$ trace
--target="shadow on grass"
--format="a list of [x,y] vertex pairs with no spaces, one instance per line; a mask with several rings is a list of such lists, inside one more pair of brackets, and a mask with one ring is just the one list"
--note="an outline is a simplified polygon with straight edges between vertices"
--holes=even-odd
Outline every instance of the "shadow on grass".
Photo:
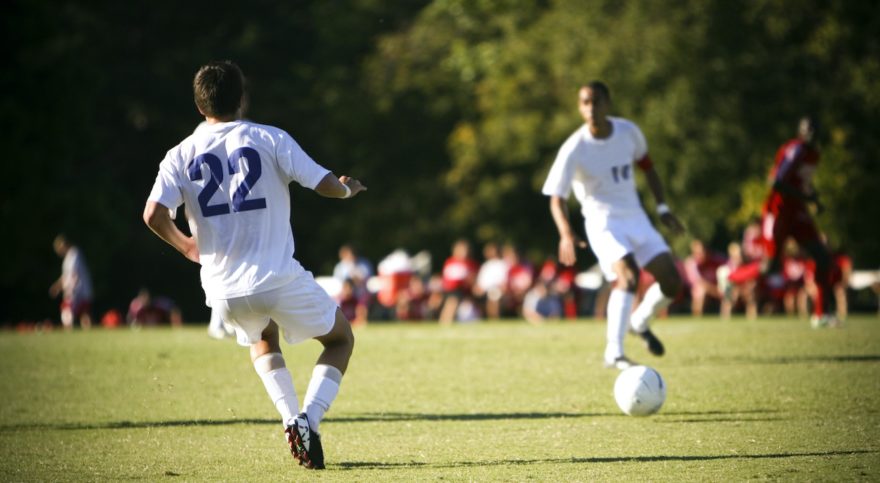
[[719,362],[759,364],[794,364],[817,363],[851,363],[880,362],[880,355],[874,354],[868,354],[866,355],[821,355],[762,357],[752,357],[746,356],[714,359]]
[[359,415],[328,418],[324,421],[330,421],[336,423],[388,422],[403,421],[480,421],[503,420],[574,418],[620,416],[625,416],[621,413],[585,413],[563,412],[527,412],[505,413],[474,413],[460,414],[398,413],[367,413]]
[[[402,413],[368,413],[360,415],[329,418],[325,420],[337,423],[389,422],[398,421],[476,421],[499,420],[540,419],[601,417],[629,417],[620,412],[601,412],[589,413],[567,412],[520,412],[516,413],[484,413],[450,414]],[[732,420],[741,420],[734,417],[735,415],[750,414],[766,414],[779,412],[778,410],[758,408],[754,409],[731,411],[695,411],[661,412],[661,416],[726,416]]]
[[[427,413],[367,413],[359,415],[326,418],[324,422],[343,423],[395,422],[406,421],[476,421],[521,420],[602,417],[629,417],[620,412],[579,413],[575,412],[509,412],[505,413],[433,414]],[[89,430],[124,429],[200,426],[250,425],[279,425],[278,419],[204,419],[153,421],[115,421],[99,423],[25,423],[0,425],[0,431],[29,430]],[[661,413],[657,419],[661,422],[685,422],[740,421],[779,420],[771,417],[760,419],[736,417],[741,415],[777,413],[772,409],[753,409],[734,411],[685,411]],[[664,420],[665,416],[694,416],[688,419]],[[707,415],[708,419],[699,418]]]
[[874,454],[880,452],[876,450],[840,450],[836,451],[801,452],[754,454],[707,455],[667,455],[604,457],[544,459],[527,459],[457,462],[445,464],[434,464],[421,462],[401,463],[366,462],[344,462],[329,465],[331,468],[336,467],[343,470],[366,469],[425,468],[445,468],[524,465],[540,464],[625,463],[676,462],[728,460],[769,459],[778,459],[808,457],[823,457],[844,456],[864,454]]
[[99,423],[59,423],[55,424],[39,423],[28,423],[5,425],[0,425],[0,431],[31,429],[77,430],[149,428],[172,427],[201,426],[217,426],[241,424],[249,425],[279,425],[279,419],[228,419],[222,420],[200,419],[192,420],[150,421],[135,422],[131,421],[122,421]]

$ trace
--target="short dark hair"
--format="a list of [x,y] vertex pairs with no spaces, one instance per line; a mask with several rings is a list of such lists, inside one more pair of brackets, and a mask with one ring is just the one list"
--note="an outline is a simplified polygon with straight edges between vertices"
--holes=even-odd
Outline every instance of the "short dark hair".
[[584,86],[590,89],[595,93],[596,92],[601,93],[609,103],[611,101],[611,97],[610,90],[604,82],[597,80],[595,80],[590,82]]
[[224,117],[236,114],[240,107],[244,93],[244,77],[239,67],[231,61],[215,61],[201,67],[195,75],[193,82],[194,99],[197,106],[204,115],[211,117]]

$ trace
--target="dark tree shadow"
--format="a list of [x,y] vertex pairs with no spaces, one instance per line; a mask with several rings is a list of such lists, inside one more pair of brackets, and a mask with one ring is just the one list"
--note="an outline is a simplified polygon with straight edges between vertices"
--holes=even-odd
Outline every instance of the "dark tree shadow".
[[[479,421],[555,419],[602,417],[629,417],[620,412],[516,412],[494,413],[452,413],[448,414],[391,412],[389,413],[367,413],[349,416],[329,417],[323,421],[337,424],[356,423],[413,421]],[[0,425],[0,431],[7,431],[28,429],[74,430],[134,429],[143,428],[201,426],[252,425],[279,425],[278,419],[204,419],[153,421],[115,421],[100,423],[25,423]],[[739,415],[776,413],[778,410],[758,408],[734,411],[695,411],[663,412],[652,418],[664,422],[709,422],[714,419],[701,419],[700,416],[716,416],[718,421],[755,421],[760,419],[736,417]],[[688,419],[665,420],[669,416],[695,416]],[[765,420],[778,420],[769,417]]]
[[621,463],[636,462],[636,463],[705,461],[728,460],[777,459],[808,457],[829,457],[879,453],[879,450],[845,450],[831,451],[749,454],[713,455],[656,455],[634,456],[544,459],[527,459],[455,462],[444,464],[433,464],[420,462],[402,463],[360,462],[345,462],[329,465],[328,468],[338,468],[342,470],[369,469],[426,468],[448,468],[545,464]]
[[861,363],[880,362],[880,355],[874,354],[869,354],[865,355],[828,355],[784,356],[765,357],[743,356],[711,358],[707,360],[710,362],[724,362],[740,364],[744,363],[753,364],[797,364],[820,363]]
[[195,419],[191,420],[149,421],[120,421],[101,423],[59,423],[55,424],[45,423],[28,423],[5,425],[0,425],[0,431],[27,429],[79,430],[127,429],[169,427],[204,426],[219,426],[240,424],[245,425],[279,425],[279,419],[226,419],[222,420],[202,419]]

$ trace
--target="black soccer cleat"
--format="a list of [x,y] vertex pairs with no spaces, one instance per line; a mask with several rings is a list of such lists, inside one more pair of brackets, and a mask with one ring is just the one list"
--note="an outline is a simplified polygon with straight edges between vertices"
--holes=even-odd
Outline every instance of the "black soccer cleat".
[[638,335],[645,341],[648,350],[652,355],[659,356],[663,356],[665,352],[665,349],[661,341],[654,335],[650,329],[648,329]]
[[308,469],[325,469],[323,450],[319,434],[311,429],[309,424],[307,414],[301,413],[295,418],[293,423],[285,429],[286,436],[291,453],[300,465]]

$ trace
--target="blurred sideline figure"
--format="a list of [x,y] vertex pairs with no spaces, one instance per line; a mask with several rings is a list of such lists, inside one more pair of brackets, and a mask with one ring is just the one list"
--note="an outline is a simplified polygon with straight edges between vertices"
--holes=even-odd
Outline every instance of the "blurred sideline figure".
[[690,246],[692,252],[684,261],[684,268],[691,295],[691,314],[698,317],[703,315],[707,296],[720,301],[722,296],[717,277],[717,269],[728,261],[722,256],[706,248],[702,240],[693,239]]
[[445,297],[438,321],[442,324],[452,324],[455,320],[466,321],[472,321],[475,315],[469,310],[473,308],[472,288],[474,284],[479,267],[471,256],[470,242],[462,239],[454,243],[451,256],[445,261],[442,271],[443,288]]
[[148,289],[142,288],[134,299],[130,302],[127,317],[128,324],[133,327],[147,327],[167,324],[173,327],[179,327],[183,324],[181,312],[174,302],[174,301],[167,297],[159,296],[152,296]]
[[63,259],[61,276],[50,286],[49,293],[52,298],[62,295],[60,311],[62,325],[67,330],[71,330],[74,326],[74,322],[78,320],[82,329],[90,329],[92,324],[91,313],[91,305],[93,293],[91,279],[84,258],[77,247],[72,244],[64,234],[58,234],[54,240],[53,247],[57,255]]
[[717,278],[722,296],[720,309],[721,319],[729,320],[735,307],[741,303],[744,307],[745,315],[748,320],[756,320],[758,312],[754,280],[740,284],[734,284],[729,281],[729,275],[744,264],[742,245],[736,242],[731,242],[728,246],[728,261],[717,269]]
[[[657,203],[656,211],[664,224],[678,232],[684,228],[665,203],[661,181],[653,168],[644,136],[635,123],[624,119],[609,116],[612,104],[609,88],[603,82],[593,81],[578,90],[578,108],[585,123],[564,142],[548,175],[542,190],[550,199],[550,210],[559,233],[559,261],[567,266],[576,263],[576,248],[586,248],[586,243],[578,239],[569,222],[567,202],[572,190],[579,202],[585,219],[587,237],[605,276],[614,286],[608,301],[607,343],[604,358],[606,367],[624,369],[634,364],[624,355],[623,338],[629,327],[644,339],[651,353],[658,356],[664,353],[664,347],[649,328],[649,320],[670,303],[680,290],[682,282],[669,248],[646,215],[636,192],[633,165],[638,166],[645,174],[651,191]],[[641,266],[658,281],[650,287],[636,310],[631,312]]]
[[478,271],[474,288],[474,295],[482,302],[486,319],[500,319],[502,311],[502,303],[508,279],[509,265],[501,258],[498,246],[495,242],[487,242],[483,249],[484,261]]
[[[312,160],[289,134],[278,128],[238,120],[244,94],[244,77],[237,65],[227,61],[209,63],[198,70],[192,83],[196,106],[207,122],[166,154],[142,215],[149,228],[188,259],[201,265],[201,282],[210,306],[235,330],[239,344],[249,346],[253,365],[281,418],[291,455],[307,469],[324,468],[323,450],[318,425],[336,397],[354,347],[354,339],[349,322],[327,294],[294,258],[294,243],[290,219],[290,183],[295,182],[327,198],[349,198],[366,189],[358,180],[344,176],[338,177]],[[323,345],[300,411],[292,379],[281,353],[279,325],[287,342],[293,344],[313,337]],[[197,237],[187,236],[176,227],[170,214],[185,203],[188,222]]]

